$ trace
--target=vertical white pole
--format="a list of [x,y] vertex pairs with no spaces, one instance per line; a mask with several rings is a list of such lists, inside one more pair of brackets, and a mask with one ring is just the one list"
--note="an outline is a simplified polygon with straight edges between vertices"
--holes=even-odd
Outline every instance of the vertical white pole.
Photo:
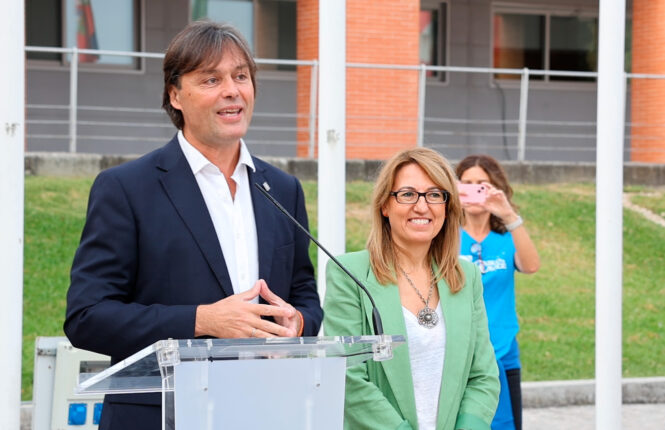
[[621,193],[623,185],[623,157],[625,94],[624,52],[625,0],[599,0],[599,43],[597,99],[596,246],[596,365],[596,430],[620,430],[622,423],[621,415],[622,395],[621,379],[622,375],[622,226],[623,218]]
[[525,149],[526,129],[527,123],[528,101],[529,73],[529,69],[524,67],[521,77],[520,95],[519,116],[518,142],[517,159],[519,162],[523,162],[525,158]]
[[[319,0],[319,87],[318,110],[319,114],[318,137],[319,153],[318,160],[318,238],[334,256],[345,252],[345,152],[346,54],[346,0]],[[325,268],[329,258],[319,249],[318,254],[318,284],[321,297],[325,297]]]
[[419,72],[418,93],[418,118],[417,141],[417,146],[421,148],[424,144],[424,133],[425,111],[426,87],[426,72],[427,72],[425,64],[421,64]]
[[309,125],[309,143],[308,158],[314,158],[315,154],[315,141],[316,123],[317,101],[318,79],[318,61],[315,60],[311,68],[310,87],[310,102]]
[[2,352],[0,358],[0,429],[19,429],[20,425],[22,334],[23,262],[24,180],[25,110],[25,81],[24,0],[5,2],[0,18],[0,47],[2,47],[4,65],[0,70],[0,93],[4,99],[0,106],[0,199],[3,214],[0,223],[0,339],[2,339]]
[[77,107],[78,98],[77,94],[78,84],[78,73],[79,53],[77,47],[73,47],[70,64],[70,83],[69,128],[70,139],[69,146],[69,152],[73,153],[77,153],[77,113],[78,105]]

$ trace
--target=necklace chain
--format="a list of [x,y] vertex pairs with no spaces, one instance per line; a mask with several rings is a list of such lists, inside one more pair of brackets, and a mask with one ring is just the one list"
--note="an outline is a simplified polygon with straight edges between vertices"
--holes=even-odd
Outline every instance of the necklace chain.
[[426,306],[418,312],[417,316],[419,324],[427,328],[433,328],[438,322],[438,316],[435,311],[429,307],[429,302],[432,295],[435,283],[435,277],[433,271],[427,299],[424,299],[422,295],[411,279],[401,266],[397,265],[407,281],[415,291],[424,304]]
[[400,270],[404,276],[407,281],[416,292],[419,297],[421,300],[425,305],[425,307],[428,307],[429,301],[433,292],[434,283],[433,280],[430,284],[427,300],[423,297],[421,293],[415,285],[414,283],[408,275],[401,266],[398,266]]

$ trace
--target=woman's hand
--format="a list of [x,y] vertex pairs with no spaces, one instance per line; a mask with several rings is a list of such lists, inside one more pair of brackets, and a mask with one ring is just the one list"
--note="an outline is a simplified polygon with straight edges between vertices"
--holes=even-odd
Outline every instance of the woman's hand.
[[485,209],[502,220],[504,224],[508,224],[517,220],[518,216],[509,202],[503,191],[495,187],[491,183],[485,182],[483,183],[487,188],[487,193],[486,200],[480,205]]
[[[537,250],[524,226],[520,225],[511,232],[516,250],[515,257],[515,263],[519,271],[523,273],[535,273],[540,268],[540,260]],[[500,218],[502,222],[506,225],[514,222],[518,219],[518,215],[510,204],[507,198],[502,190],[498,189],[489,183],[484,183],[488,188],[487,197],[482,206],[492,214]]]

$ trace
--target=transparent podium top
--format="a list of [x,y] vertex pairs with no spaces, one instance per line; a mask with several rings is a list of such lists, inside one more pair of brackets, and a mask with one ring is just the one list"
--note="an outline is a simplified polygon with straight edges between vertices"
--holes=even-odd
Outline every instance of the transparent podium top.
[[164,340],[156,342],[124,360],[99,373],[81,373],[76,391],[80,394],[95,393],[137,393],[170,391],[173,387],[169,380],[175,366],[182,362],[195,361],[310,358],[347,357],[347,367],[372,359],[380,361],[392,358],[392,348],[405,342],[404,335],[381,335],[379,336],[345,336],[323,337],[215,339]]

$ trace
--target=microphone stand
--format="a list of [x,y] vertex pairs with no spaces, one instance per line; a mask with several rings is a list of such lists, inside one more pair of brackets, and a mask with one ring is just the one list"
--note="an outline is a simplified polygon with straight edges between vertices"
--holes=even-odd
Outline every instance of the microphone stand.
[[373,298],[365,286],[345,267],[316,239],[310,234],[308,230],[297,221],[282,205],[261,186],[257,183],[253,184],[264,196],[296,225],[301,230],[305,233],[307,237],[311,240],[341,269],[363,290],[369,299],[372,305],[372,314],[374,333],[380,339],[379,343],[373,345],[374,357],[376,361],[386,360],[392,358],[392,349],[389,343],[386,342],[380,315]]

